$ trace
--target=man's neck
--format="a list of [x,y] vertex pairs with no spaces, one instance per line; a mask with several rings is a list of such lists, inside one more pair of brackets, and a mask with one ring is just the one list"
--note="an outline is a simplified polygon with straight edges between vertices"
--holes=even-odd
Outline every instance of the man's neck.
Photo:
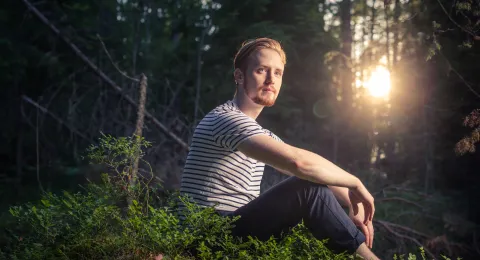
[[233,99],[233,101],[243,113],[252,118],[255,120],[259,115],[263,109],[265,107],[264,106],[256,104],[248,97],[239,93],[237,93]]

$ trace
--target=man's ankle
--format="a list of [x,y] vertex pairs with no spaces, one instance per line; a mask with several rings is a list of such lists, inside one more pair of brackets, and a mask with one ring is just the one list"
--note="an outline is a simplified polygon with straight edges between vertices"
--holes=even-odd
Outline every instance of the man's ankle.
[[367,247],[365,243],[363,243],[357,248],[356,253],[358,255],[363,259],[368,260],[379,260],[379,258]]

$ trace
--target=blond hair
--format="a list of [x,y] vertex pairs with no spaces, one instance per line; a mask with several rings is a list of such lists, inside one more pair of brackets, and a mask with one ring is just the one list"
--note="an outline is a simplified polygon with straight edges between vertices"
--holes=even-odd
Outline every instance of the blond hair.
[[280,56],[284,65],[286,64],[286,55],[282,47],[279,42],[273,39],[267,38],[256,38],[258,39],[248,40],[243,42],[241,47],[236,54],[234,58],[234,69],[240,68],[243,72],[246,69],[250,55],[255,52],[262,49],[271,49],[277,52]]

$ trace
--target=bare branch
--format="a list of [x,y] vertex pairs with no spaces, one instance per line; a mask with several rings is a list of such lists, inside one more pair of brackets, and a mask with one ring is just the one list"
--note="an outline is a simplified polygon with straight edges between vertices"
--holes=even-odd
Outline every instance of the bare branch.
[[135,78],[129,76],[124,72],[120,70],[118,66],[113,60],[105,45],[105,44],[102,40],[99,34],[96,35],[100,42],[101,42],[103,49],[105,52],[110,61],[117,71],[125,77],[133,81],[138,82],[139,82],[139,80]]
[[[71,42],[71,40],[61,33],[40,11],[27,0],[23,0],[23,1],[30,11],[31,11],[58,36],[74,51],[77,56],[81,59],[103,80],[112,88],[116,91],[126,100],[133,106],[138,108],[138,104],[129,96],[123,92],[121,88],[111,79],[93,63],[90,59],[86,57],[76,45]],[[145,116],[153,122],[158,128],[188,151],[189,149],[188,145],[179,137],[172,132],[153,116],[147,111],[145,111]]]
[[407,232],[409,232],[416,235],[426,238],[430,238],[432,237],[426,234],[408,227],[401,225],[385,221],[381,220],[375,220],[375,222],[381,222],[381,224],[383,224],[387,225],[391,227],[397,228]]
[[133,185],[135,181],[136,177],[138,173],[139,158],[141,139],[143,131],[144,119],[145,111],[147,80],[146,76],[142,73],[140,82],[139,87],[140,85],[140,94],[139,105],[137,113],[137,119],[135,132],[134,134],[137,140],[136,140],[138,147],[139,151],[138,149],[133,166],[133,169],[130,181],[130,185]]
[[22,99],[27,102],[34,106],[38,109],[42,111],[43,113],[47,114],[57,121],[61,124],[68,128],[69,130],[85,140],[91,143],[93,141],[81,133],[73,127],[67,123],[62,120],[57,116],[51,112],[34,101],[28,97],[23,95],[22,94]]
[[463,27],[454,20],[447,11],[443,5],[440,0],[437,0],[437,1],[441,7],[444,12],[448,17],[454,24],[465,32],[469,34],[476,40],[480,40],[480,36],[475,35],[474,33],[467,29]]
[[433,259],[435,259],[434,255],[423,245],[415,238],[405,235],[399,233],[393,230],[390,226],[390,225],[383,221],[374,220],[374,223],[380,224],[382,226],[389,232],[396,236],[397,237],[412,241],[413,242],[420,247],[423,247],[426,253]]
[[440,55],[444,58],[448,65],[449,69],[455,73],[467,87],[476,97],[480,98],[480,94],[474,89],[473,88],[463,77],[452,65],[440,49],[439,51]]
[[423,206],[415,202],[399,197],[390,197],[388,198],[380,198],[375,200],[375,202],[393,201],[401,201],[408,204],[413,205],[420,208],[423,208]]

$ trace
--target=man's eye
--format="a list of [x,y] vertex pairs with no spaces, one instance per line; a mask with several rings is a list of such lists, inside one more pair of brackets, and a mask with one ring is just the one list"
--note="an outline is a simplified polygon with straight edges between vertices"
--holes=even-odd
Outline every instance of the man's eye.
[[261,68],[256,71],[260,72],[264,72],[266,70],[263,68]]
[[283,73],[279,72],[274,73],[279,76],[282,76],[282,74]]

